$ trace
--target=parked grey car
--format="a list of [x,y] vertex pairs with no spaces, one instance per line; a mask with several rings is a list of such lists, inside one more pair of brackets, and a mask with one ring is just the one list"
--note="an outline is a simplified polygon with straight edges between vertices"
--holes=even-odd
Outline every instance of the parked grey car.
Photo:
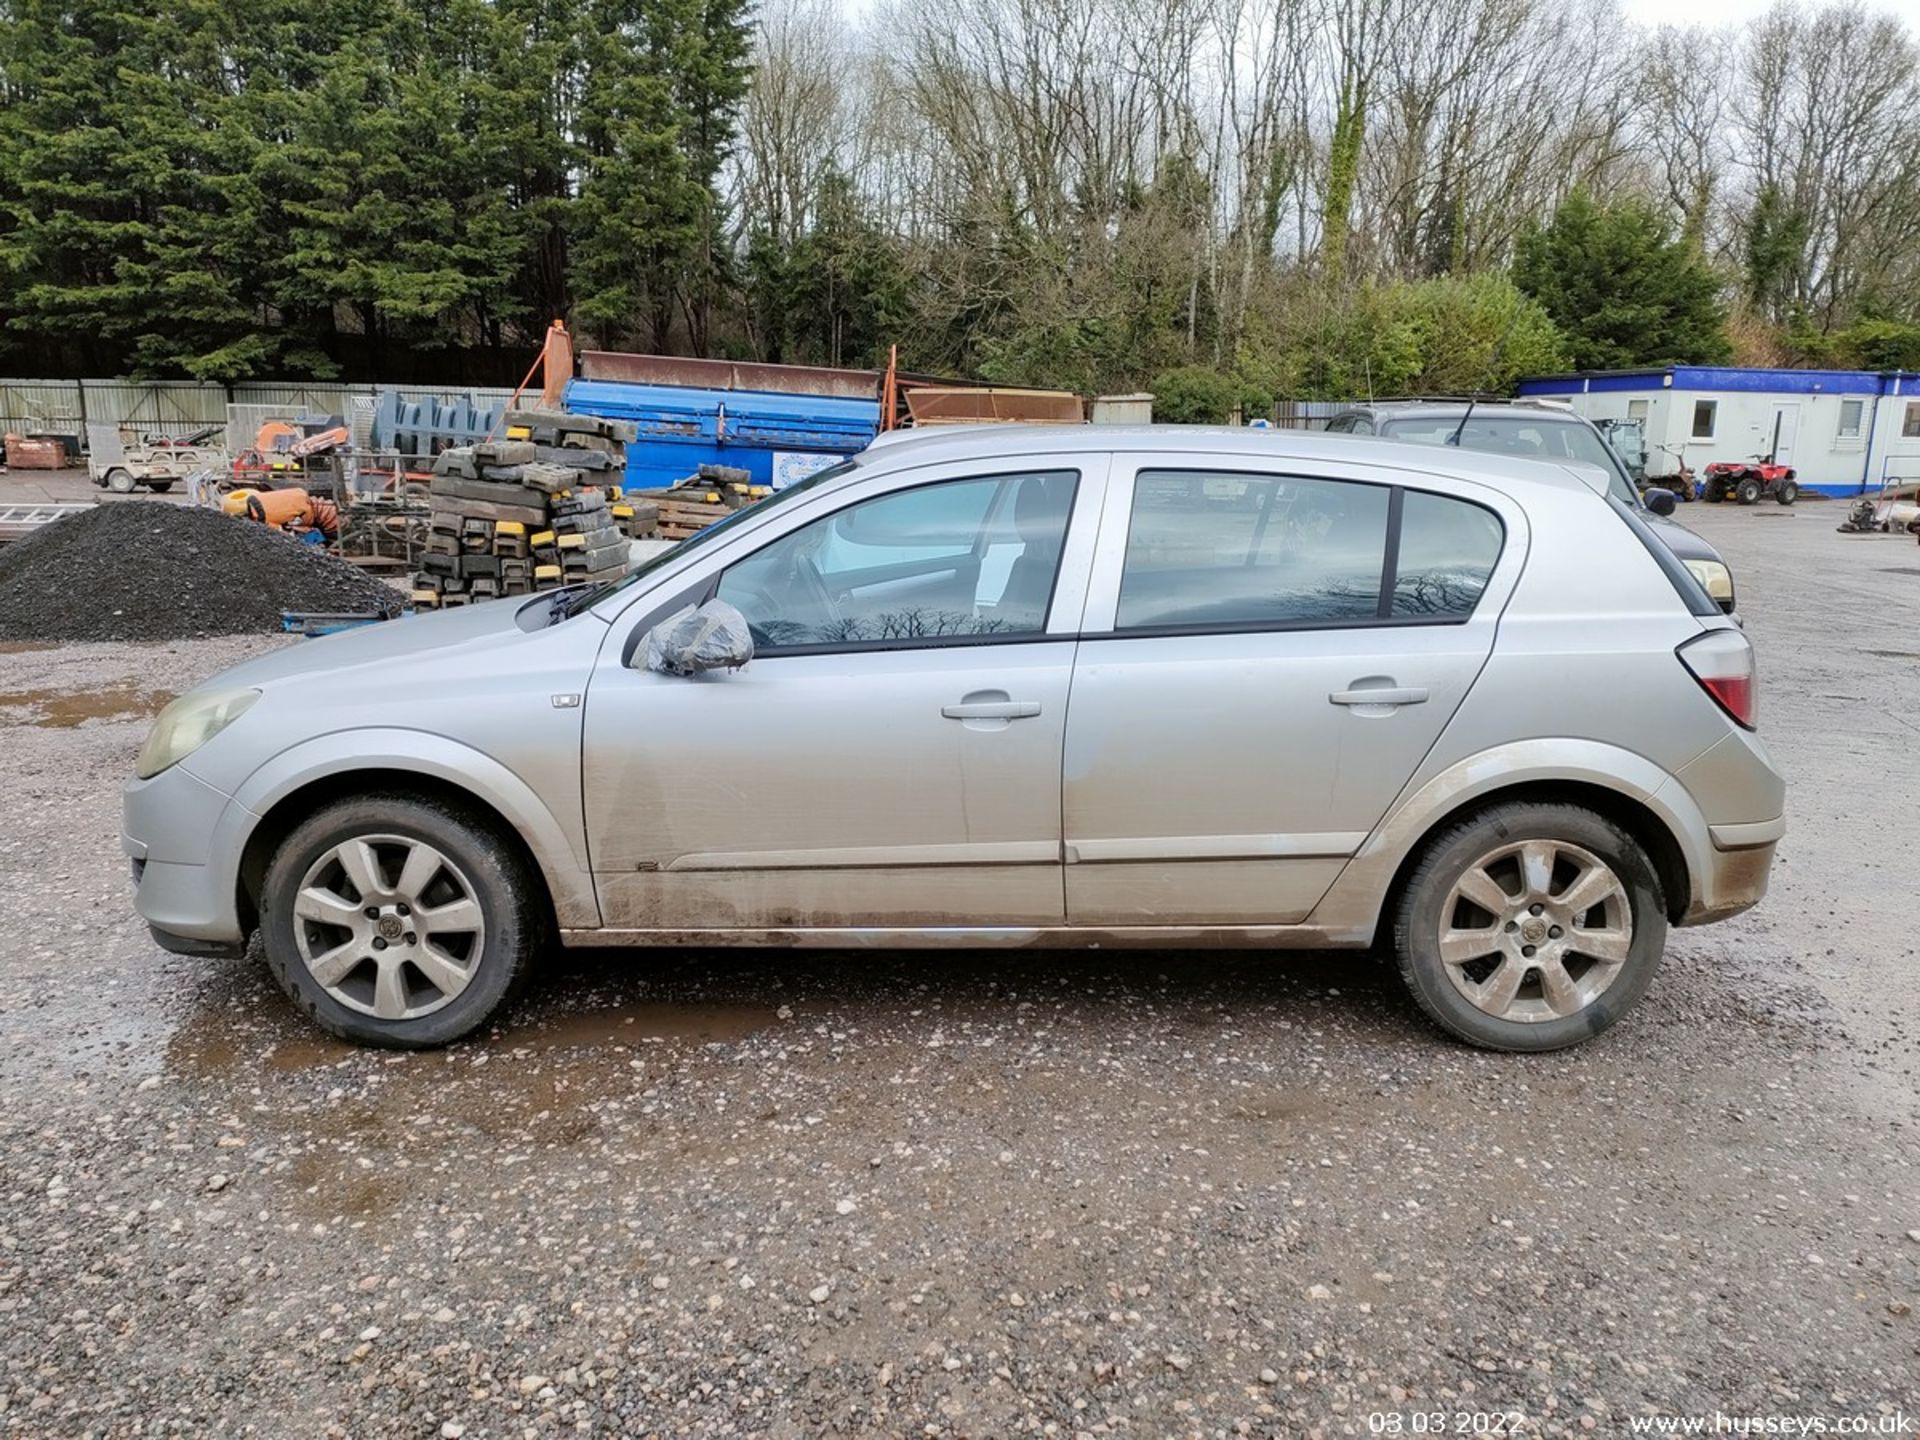
[[1329,419],[1328,432],[1378,436],[1403,442],[1443,445],[1526,458],[1572,460],[1591,465],[1606,475],[1609,492],[1624,504],[1639,510],[1642,518],[1727,613],[1736,613],[1737,599],[1731,569],[1711,542],[1672,519],[1677,497],[1657,485],[1642,497],[1624,460],[1596,425],[1564,406],[1538,401],[1499,402],[1410,399],[1371,401],[1349,407]]
[[169,950],[231,954],[256,930],[285,991],[329,1031],[372,1045],[444,1044],[488,1020],[553,939],[568,945],[1387,947],[1423,1010],[1456,1036],[1495,1048],[1544,1051],[1598,1034],[1631,1007],[1651,982],[1670,926],[1711,923],[1759,901],[1783,826],[1784,788],[1755,732],[1754,653],[1743,634],[1595,472],[1455,450],[1250,431],[989,427],[891,439],[723,521],[615,583],[400,620],[294,646],[227,671],[161,713],[124,794],[138,913]]

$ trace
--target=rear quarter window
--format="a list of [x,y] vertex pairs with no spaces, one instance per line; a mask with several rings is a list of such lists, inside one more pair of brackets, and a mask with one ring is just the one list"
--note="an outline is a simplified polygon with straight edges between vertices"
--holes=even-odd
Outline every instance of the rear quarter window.
[[1392,619],[1463,618],[1471,614],[1485,590],[1504,544],[1504,525],[1494,513],[1475,503],[1419,491],[1405,492],[1390,609]]

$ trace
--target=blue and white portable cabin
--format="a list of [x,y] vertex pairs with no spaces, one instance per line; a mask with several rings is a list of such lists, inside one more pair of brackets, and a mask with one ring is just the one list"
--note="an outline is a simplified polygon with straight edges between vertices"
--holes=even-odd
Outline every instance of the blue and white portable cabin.
[[1743,461],[1764,453],[1795,468],[1801,488],[1843,497],[1877,492],[1882,483],[1920,483],[1920,373],[1775,369],[1675,365],[1641,370],[1588,372],[1522,379],[1516,390],[1521,397],[1564,401],[1588,419],[1637,419],[1645,425],[1650,479],[1676,473],[1681,456],[1697,476],[1713,461]]

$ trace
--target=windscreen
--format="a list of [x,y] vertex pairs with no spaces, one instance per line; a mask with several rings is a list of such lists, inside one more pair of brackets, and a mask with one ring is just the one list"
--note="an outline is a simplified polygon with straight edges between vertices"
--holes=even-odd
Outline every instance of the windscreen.
[[1419,416],[1389,420],[1381,426],[1382,435],[1402,442],[1450,445],[1457,430],[1459,448],[1526,459],[1582,462],[1600,467],[1609,477],[1609,493],[1629,505],[1638,504],[1637,494],[1621,465],[1599,434],[1585,424],[1537,416],[1495,412],[1469,414],[1463,428],[1459,411],[1449,415]]

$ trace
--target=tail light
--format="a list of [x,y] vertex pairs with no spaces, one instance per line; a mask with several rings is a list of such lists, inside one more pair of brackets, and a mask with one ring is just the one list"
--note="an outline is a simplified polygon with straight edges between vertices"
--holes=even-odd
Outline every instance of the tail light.
[[1751,644],[1740,630],[1728,628],[1712,630],[1682,644],[1677,650],[1678,657],[1717,704],[1738,724],[1747,729],[1755,729],[1757,722],[1757,679],[1755,659]]

